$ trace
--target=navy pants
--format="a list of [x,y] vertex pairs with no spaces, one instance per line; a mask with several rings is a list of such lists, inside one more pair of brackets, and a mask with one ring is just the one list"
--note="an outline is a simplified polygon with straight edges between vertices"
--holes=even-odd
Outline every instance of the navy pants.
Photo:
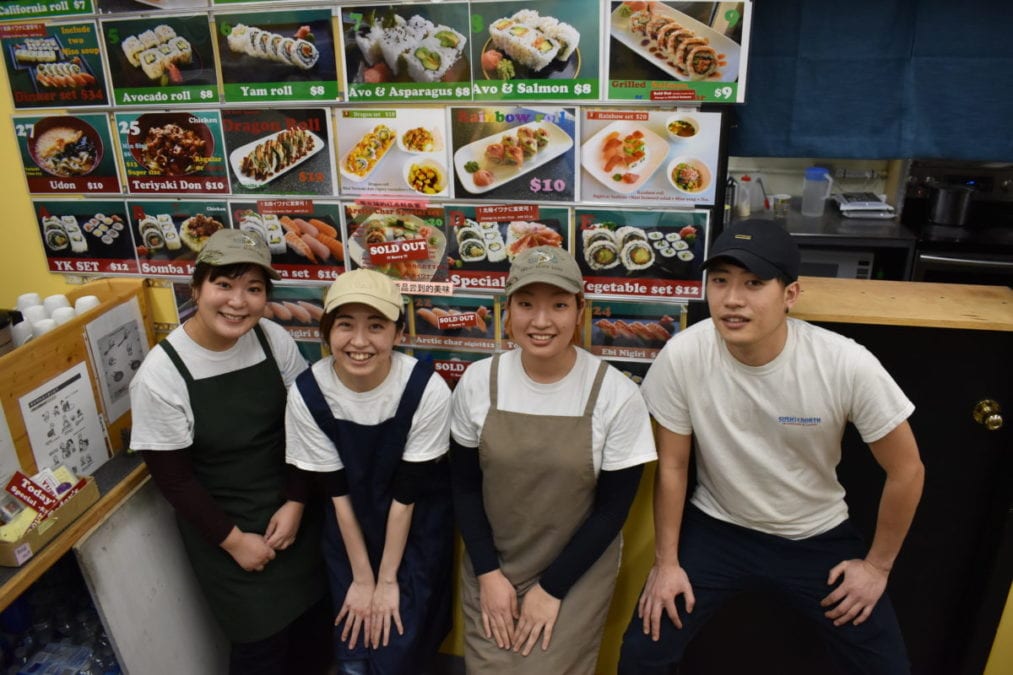
[[679,629],[663,614],[659,642],[643,633],[642,620],[635,612],[623,640],[619,670],[624,675],[669,675],[682,659],[686,646],[711,615],[727,600],[742,591],[773,592],[817,626],[831,656],[842,672],[853,674],[901,675],[911,671],[894,610],[884,593],[868,619],[860,625],[834,626],[819,603],[833,589],[825,583],[830,569],[843,560],[865,557],[866,547],[854,527],[847,521],[825,533],[801,540],[791,540],[755,531],[712,518],[691,505],[687,505],[680,536],[680,562],[690,578],[696,602],[693,613],[686,614],[682,596],[676,602],[684,628]]

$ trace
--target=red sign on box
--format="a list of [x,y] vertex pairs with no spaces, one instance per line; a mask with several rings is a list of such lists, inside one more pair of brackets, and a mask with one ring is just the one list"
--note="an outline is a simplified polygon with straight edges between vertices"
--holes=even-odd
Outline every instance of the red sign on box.
[[370,244],[368,246],[371,265],[377,265],[410,260],[426,260],[429,256],[429,250],[428,243],[423,239],[409,239],[407,240]]
[[47,515],[60,504],[60,500],[55,496],[51,494],[43,487],[21,472],[16,470],[6,486],[6,491],[43,516]]

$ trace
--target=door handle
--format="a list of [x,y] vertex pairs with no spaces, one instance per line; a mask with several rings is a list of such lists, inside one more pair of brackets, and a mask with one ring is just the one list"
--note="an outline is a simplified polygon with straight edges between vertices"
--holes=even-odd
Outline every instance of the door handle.
[[985,399],[978,402],[973,409],[972,416],[976,422],[983,425],[989,431],[996,431],[1003,427],[1004,421],[1001,412],[1001,407],[999,403],[994,400],[989,399]]

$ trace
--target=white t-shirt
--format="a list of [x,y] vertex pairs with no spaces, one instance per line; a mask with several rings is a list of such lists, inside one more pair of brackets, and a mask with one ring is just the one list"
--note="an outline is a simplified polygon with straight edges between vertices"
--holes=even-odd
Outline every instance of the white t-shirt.
[[[193,442],[194,418],[185,381],[165,351],[159,347],[150,351],[130,384],[132,423],[130,447],[136,450],[177,450],[189,447]],[[222,351],[209,350],[194,342],[180,325],[165,338],[176,351],[194,379],[199,380],[239,370],[264,361],[266,357],[254,330],[247,331],[230,349]],[[281,326],[267,319],[261,319],[259,323],[266,335],[286,387],[308,366],[291,335]]]
[[799,320],[788,318],[788,337],[783,351],[770,363],[757,367],[746,366],[732,357],[712,321],[703,321],[676,335],[662,350],[643,381],[642,390],[652,415],[664,427],[678,434],[695,434],[698,485],[691,502],[711,516],[737,525],[797,540],[824,532],[848,518],[847,506],[835,470],[841,456],[841,439],[847,422],[852,421],[867,444],[880,439],[908,418],[915,407],[869,350],[846,337]]
[[[637,386],[610,365],[604,377],[592,416],[592,451],[595,474],[602,470],[615,471],[652,461],[657,458],[647,408]],[[498,406],[500,410],[537,415],[582,416],[601,360],[579,348],[575,365],[565,377],[554,383],[544,384],[533,381],[525,372],[520,360],[521,350],[515,349],[500,355],[498,379]],[[477,447],[489,406],[489,379],[492,357],[475,362],[466,370],[454,391],[451,421],[451,434],[457,442],[466,447]]]
[[[417,360],[396,350],[392,355],[391,371],[379,386],[369,392],[354,392],[342,383],[334,370],[332,357],[322,359],[311,367],[328,405],[335,418],[353,421],[361,425],[374,426],[393,417]],[[303,470],[321,472],[336,471],[344,468],[335,445],[318,426],[307,406],[296,384],[290,387],[286,416],[286,461]],[[418,408],[415,412],[402,459],[411,462],[421,462],[438,458],[447,452],[449,445],[450,390],[441,376],[433,372],[427,384]]]

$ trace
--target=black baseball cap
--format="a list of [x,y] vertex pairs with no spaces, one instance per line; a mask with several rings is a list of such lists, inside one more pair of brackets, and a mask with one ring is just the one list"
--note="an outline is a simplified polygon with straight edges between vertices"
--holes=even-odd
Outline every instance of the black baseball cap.
[[762,279],[782,278],[789,282],[797,281],[800,264],[800,253],[797,245],[789,233],[778,224],[769,220],[753,219],[732,223],[712,243],[708,258],[703,265],[705,269],[719,258],[728,258],[734,260]]

